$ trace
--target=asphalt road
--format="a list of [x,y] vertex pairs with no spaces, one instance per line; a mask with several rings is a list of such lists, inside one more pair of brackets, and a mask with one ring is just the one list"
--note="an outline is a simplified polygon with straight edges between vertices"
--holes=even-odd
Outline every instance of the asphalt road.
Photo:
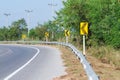
[[51,80],[55,77],[60,76],[66,74],[65,72],[65,68],[64,68],[62,60],[60,56],[61,53],[60,52],[57,48],[55,48],[44,46],[33,46],[17,45],[0,45],[0,80]]

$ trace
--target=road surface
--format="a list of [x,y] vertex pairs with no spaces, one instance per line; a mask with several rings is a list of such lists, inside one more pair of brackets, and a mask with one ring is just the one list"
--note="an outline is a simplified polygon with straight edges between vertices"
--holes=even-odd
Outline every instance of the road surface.
[[63,65],[62,58],[61,60],[60,54],[61,54],[59,50],[55,48],[44,46],[33,46],[17,45],[0,45],[0,80],[51,80],[56,77],[59,76],[66,74],[65,71],[65,67]]

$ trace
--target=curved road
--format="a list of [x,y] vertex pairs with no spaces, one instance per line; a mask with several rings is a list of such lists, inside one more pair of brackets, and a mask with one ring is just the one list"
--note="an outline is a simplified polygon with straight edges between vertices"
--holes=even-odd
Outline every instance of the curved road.
[[55,77],[66,74],[65,71],[65,69],[63,65],[62,60],[60,56],[60,51],[58,49],[50,47],[42,46],[33,46],[17,45],[0,45],[0,80],[51,80]]

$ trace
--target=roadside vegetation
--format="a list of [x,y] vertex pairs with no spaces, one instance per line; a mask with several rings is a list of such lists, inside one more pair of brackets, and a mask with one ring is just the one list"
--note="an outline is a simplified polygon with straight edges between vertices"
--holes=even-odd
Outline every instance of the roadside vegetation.
[[79,59],[77,59],[75,55],[72,53],[71,49],[70,49],[66,47],[65,47],[61,46],[63,47],[59,46],[60,47],[57,46],[60,50],[62,54],[61,56],[62,56],[63,61],[64,65],[66,68],[66,70],[67,74],[53,79],[54,80],[88,80],[87,76],[82,65],[82,63],[81,65]]
[[[70,51],[72,50],[66,47],[61,47],[60,45],[59,49],[60,49],[62,53],[61,57],[62,56],[64,64],[65,65],[67,74],[53,79],[54,80],[88,80],[88,78],[83,68],[83,67],[82,63],[81,65],[79,59],[77,59],[75,55]],[[116,68],[114,65],[110,64],[109,64],[106,62],[101,62],[101,60],[99,60],[96,58],[89,55],[86,56],[87,60],[91,63],[91,65],[96,73],[100,78],[100,80],[119,80],[120,78],[120,68]]]
[[109,46],[101,46],[99,47],[93,47],[88,49],[87,51],[88,55],[90,55],[94,56],[102,62],[108,64],[112,64],[110,65],[117,67],[115,68],[120,70],[120,50],[117,50]]

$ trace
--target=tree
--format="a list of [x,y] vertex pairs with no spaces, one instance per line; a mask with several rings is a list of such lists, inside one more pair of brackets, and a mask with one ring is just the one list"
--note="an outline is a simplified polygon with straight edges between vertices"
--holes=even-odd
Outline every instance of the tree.
[[9,35],[10,37],[9,30],[8,28],[4,26],[3,28],[0,28],[0,40],[3,40],[1,41],[5,40],[9,40]]
[[74,34],[75,32],[74,36],[77,36],[78,39],[80,39],[79,34],[79,25],[81,21],[85,21],[89,22],[89,32],[87,42],[88,45],[96,46],[101,45],[111,45],[119,48],[120,42],[120,38],[117,37],[120,36],[119,24],[120,22],[120,3],[116,0],[68,0],[64,2],[63,1],[64,8],[63,8],[58,12],[56,12],[57,15],[56,20],[60,26],[64,27],[66,29],[70,29]]
[[56,20],[60,26],[58,27],[64,27],[65,30],[70,30],[72,38],[74,39],[75,37],[77,40],[77,44],[79,44],[79,42],[83,42],[80,40],[82,40],[80,34],[80,22],[83,21],[88,21],[88,19],[86,15],[87,13],[87,9],[85,9],[86,7],[86,0],[68,0],[65,2],[63,2],[64,8],[62,9],[58,12],[56,12],[57,16]]
[[32,40],[35,40],[37,36],[35,30],[36,29],[31,29],[29,35]]
[[24,19],[20,19],[20,20],[13,22],[11,26],[10,27],[10,40],[17,40],[21,39],[22,34],[27,34],[27,28],[26,27],[27,25]]
[[[47,31],[46,27],[40,24],[38,24],[35,28],[35,33],[36,37],[40,40],[46,40],[44,39],[45,37],[45,32]],[[30,33],[31,33],[31,32],[30,31]]]

